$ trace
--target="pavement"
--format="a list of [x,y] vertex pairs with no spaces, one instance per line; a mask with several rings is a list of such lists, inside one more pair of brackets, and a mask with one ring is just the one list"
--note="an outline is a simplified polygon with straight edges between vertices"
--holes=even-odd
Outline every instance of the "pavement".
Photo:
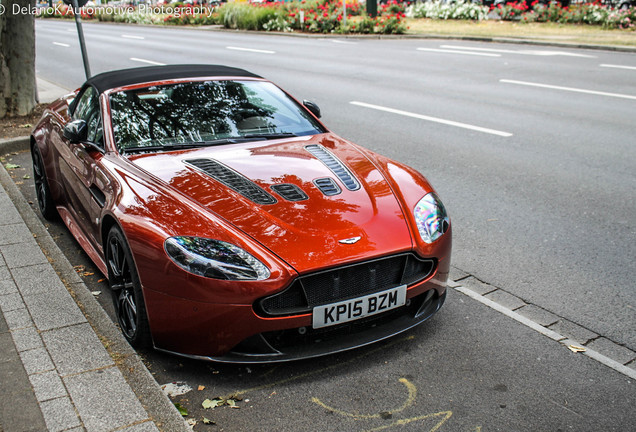
[[[187,431],[189,427],[149,372],[67,260],[17,188],[4,166],[0,164],[0,379],[3,395],[0,399],[0,432],[55,431],[124,431],[128,432]],[[70,91],[38,78],[39,102],[49,102]],[[0,155],[28,149],[28,138],[0,140]]]

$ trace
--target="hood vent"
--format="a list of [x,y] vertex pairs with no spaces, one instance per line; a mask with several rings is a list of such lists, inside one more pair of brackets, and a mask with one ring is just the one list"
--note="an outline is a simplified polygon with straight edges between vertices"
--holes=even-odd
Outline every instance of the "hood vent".
[[257,204],[267,205],[268,204],[273,204],[277,202],[275,198],[259,186],[247,178],[217,161],[210,159],[192,159],[183,161],[195,167],[208,175],[241,195]]
[[270,186],[271,189],[279,195],[286,200],[294,202],[306,200],[308,199],[308,196],[297,186],[293,184],[279,184]]
[[314,183],[318,188],[324,195],[329,196],[337,195],[341,193],[341,189],[332,178],[326,177],[328,178],[322,178],[314,180]]
[[321,145],[314,144],[305,146],[305,149],[322,162],[338,177],[347,189],[352,191],[360,189],[360,184],[346,166],[335,156],[324,147]]

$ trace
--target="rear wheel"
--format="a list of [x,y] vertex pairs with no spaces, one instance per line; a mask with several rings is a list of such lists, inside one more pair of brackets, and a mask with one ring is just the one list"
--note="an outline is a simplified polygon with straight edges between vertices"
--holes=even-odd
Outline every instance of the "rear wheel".
[[119,325],[125,337],[131,345],[138,348],[149,347],[152,343],[145,305],[137,271],[128,245],[120,229],[116,226],[109,231],[106,247],[106,259],[108,270],[109,284]]
[[34,143],[31,148],[31,152],[33,164],[33,174],[36,193],[39,209],[44,218],[48,220],[55,220],[58,216],[56,208],[51,195],[44,165],[38,146]]

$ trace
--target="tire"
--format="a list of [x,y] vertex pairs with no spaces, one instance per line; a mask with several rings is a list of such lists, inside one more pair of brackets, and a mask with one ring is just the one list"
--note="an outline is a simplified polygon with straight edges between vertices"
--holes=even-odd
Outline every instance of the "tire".
[[126,339],[134,348],[146,348],[151,346],[151,337],[145,304],[137,271],[127,241],[119,228],[115,225],[108,234],[106,245],[106,263],[108,270],[109,285],[119,326]]
[[55,204],[52,198],[46,173],[44,166],[43,160],[37,145],[33,144],[31,148],[31,152],[33,164],[33,173],[36,195],[39,209],[42,215],[46,220],[53,221],[57,219],[58,215]]

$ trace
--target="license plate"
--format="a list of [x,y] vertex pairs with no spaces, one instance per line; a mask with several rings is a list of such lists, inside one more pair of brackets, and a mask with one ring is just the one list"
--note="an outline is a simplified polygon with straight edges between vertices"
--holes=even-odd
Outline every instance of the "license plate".
[[320,306],[313,308],[313,328],[320,328],[347,322],[370,316],[403,306],[406,302],[406,297],[407,287],[404,285],[395,288],[372,294],[348,300]]

